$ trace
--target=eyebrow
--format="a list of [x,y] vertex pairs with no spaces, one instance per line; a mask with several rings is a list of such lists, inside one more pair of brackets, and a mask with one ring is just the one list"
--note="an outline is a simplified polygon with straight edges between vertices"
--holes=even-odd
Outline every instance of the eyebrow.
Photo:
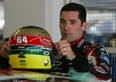
[[[68,21],[75,21],[77,20],[71,19]],[[66,20],[62,18],[61,18],[60,20]]]

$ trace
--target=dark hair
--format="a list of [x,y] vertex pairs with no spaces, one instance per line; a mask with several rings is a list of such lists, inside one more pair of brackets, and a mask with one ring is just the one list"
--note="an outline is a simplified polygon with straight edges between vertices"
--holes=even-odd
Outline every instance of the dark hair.
[[79,12],[79,18],[83,24],[83,22],[86,22],[86,10],[84,6],[80,4],[76,3],[69,3],[67,4],[61,9],[60,14],[60,16],[62,12],[65,11],[75,11]]

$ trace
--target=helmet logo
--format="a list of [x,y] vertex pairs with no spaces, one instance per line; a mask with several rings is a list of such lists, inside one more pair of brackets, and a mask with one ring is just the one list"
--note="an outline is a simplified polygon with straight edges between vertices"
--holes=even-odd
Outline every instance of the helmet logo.
[[49,44],[51,44],[50,40],[49,40],[45,38],[40,39],[42,40],[42,43]]
[[18,58],[26,58],[23,52],[20,52]]
[[51,54],[47,51],[45,51],[44,54],[45,55],[47,56]]

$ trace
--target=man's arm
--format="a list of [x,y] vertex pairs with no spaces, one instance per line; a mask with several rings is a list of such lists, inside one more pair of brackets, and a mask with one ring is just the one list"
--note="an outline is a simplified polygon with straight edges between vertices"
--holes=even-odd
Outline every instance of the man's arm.
[[100,80],[104,80],[111,79],[111,62],[110,64],[111,60],[110,62],[110,57],[107,51],[103,46],[100,46],[94,50],[89,57],[90,61],[89,59],[90,63],[90,67],[89,65],[90,73],[94,75]]
[[4,58],[0,56],[0,68],[5,69],[9,69],[10,65],[9,62],[9,58]]

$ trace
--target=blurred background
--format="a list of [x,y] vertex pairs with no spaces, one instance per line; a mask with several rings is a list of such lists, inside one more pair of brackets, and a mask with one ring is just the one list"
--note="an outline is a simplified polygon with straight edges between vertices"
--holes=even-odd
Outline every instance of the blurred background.
[[0,0],[0,43],[2,41],[3,37],[3,28],[5,23],[4,16],[4,11],[3,2],[4,1]]

